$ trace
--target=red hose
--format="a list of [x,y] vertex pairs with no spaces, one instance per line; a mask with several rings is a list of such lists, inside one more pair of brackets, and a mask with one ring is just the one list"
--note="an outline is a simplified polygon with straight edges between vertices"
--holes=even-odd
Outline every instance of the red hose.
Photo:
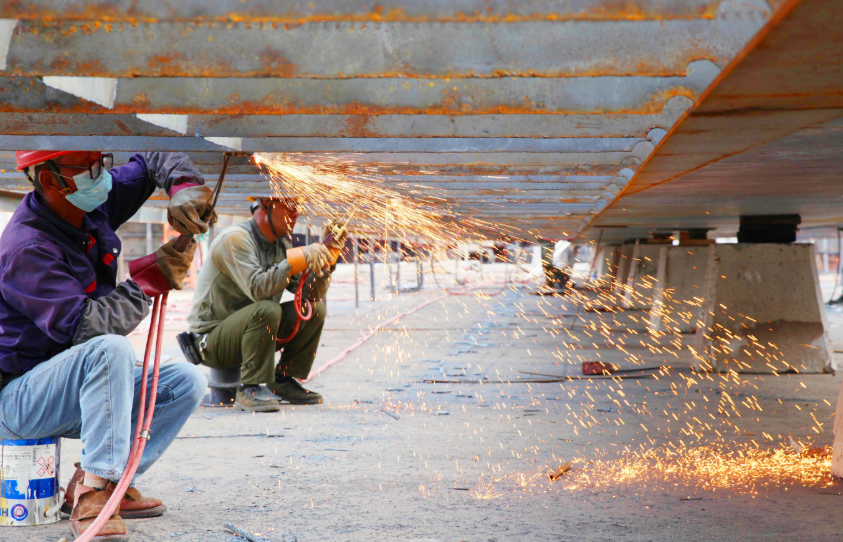
[[[295,336],[299,329],[301,322],[310,320],[313,315],[313,306],[309,299],[302,299],[303,295],[303,288],[306,281],[310,275],[310,271],[304,271],[301,276],[295,294],[294,305],[297,319],[294,327],[290,335],[284,339],[278,338],[276,340],[277,344],[286,344]],[[303,315],[304,306],[307,306],[307,312]]]
[[[162,295],[155,298],[152,312],[152,316],[143,364],[143,369],[144,378],[141,385],[141,397],[133,444],[124,472],[111,496],[103,509],[91,525],[75,542],[90,542],[95,537],[118,508],[136,472],[147,441],[154,413],[160,369],[161,346],[168,293]],[[155,352],[153,364],[153,371],[149,390],[148,407],[146,403],[147,377],[154,332],[155,334]]]

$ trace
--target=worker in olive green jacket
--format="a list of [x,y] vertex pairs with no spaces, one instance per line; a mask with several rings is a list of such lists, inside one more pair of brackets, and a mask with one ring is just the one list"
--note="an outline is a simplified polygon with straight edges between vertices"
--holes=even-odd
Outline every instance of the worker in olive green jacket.
[[[301,248],[307,267],[312,271],[303,289],[303,298],[311,300],[314,312],[310,320],[302,321],[294,336],[283,345],[275,339],[290,337],[298,320],[294,302],[279,303],[284,290],[295,292],[302,274],[294,274],[286,253],[293,248],[288,238],[298,217],[296,201],[288,198],[262,198],[252,205],[253,218],[247,222],[229,227],[214,240],[210,248],[210,255],[200,271],[193,300],[193,308],[188,319],[195,344],[204,365],[217,368],[241,366],[241,384],[236,393],[235,407],[242,410],[262,412],[279,411],[281,401],[297,404],[317,404],[322,402],[322,396],[303,387],[299,381],[309,375],[317,350],[326,314],[324,299],[329,285],[334,259],[326,246],[317,242]],[[275,365],[275,353],[283,347],[279,364]],[[345,234],[332,243],[342,247]]]

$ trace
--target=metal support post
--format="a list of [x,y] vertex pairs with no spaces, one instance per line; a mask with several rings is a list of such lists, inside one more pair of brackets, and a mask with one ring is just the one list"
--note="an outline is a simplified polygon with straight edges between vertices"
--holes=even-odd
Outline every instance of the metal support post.
[[397,260],[396,266],[397,264],[395,279],[395,290],[396,294],[400,294],[400,272],[402,257],[402,244],[399,239],[397,242],[396,260]]
[[421,290],[423,283],[423,267],[421,258],[420,254],[417,254],[416,263],[417,279],[416,284],[417,282],[417,290]]
[[455,285],[459,285],[458,276],[458,270],[459,258],[457,254],[456,253],[454,254],[455,258],[455,267],[454,276],[455,274],[454,281]]
[[371,301],[375,301],[375,274],[374,259],[370,258],[369,262],[370,270],[371,295]]
[[387,290],[391,289],[393,286],[392,270],[391,251],[391,243],[387,237],[385,237],[384,242],[384,262],[387,273],[388,273]]
[[356,235],[352,238],[353,242],[353,254],[354,276],[354,286],[355,304],[355,308],[359,307],[359,273],[358,269],[359,257],[359,241]]

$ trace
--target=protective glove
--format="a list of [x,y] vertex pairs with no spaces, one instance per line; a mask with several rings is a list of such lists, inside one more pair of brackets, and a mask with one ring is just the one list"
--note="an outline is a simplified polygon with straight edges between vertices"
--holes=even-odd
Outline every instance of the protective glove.
[[184,252],[177,250],[175,246],[179,238],[174,238],[162,246],[154,253],[133,261],[129,263],[130,276],[141,288],[144,293],[150,297],[155,297],[173,289],[181,290],[183,282],[192,262],[196,248],[196,243],[192,241]]
[[326,246],[321,243],[313,243],[302,248],[303,255],[308,268],[317,276],[321,278],[324,274],[322,270],[331,267],[333,258],[330,251]]
[[287,261],[290,267],[290,277],[294,276],[303,272],[309,268],[313,273],[320,277],[324,275],[322,270],[331,266],[331,251],[321,243],[314,243],[306,246],[292,248],[286,251]]
[[175,185],[171,191],[170,201],[168,205],[168,222],[175,230],[182,234],[199,234],[207,232],[210,225],[217,221],[216,211],[210,210],[210,216],[204,216],[209,210],[211,203],[212,190],[205,185],[193,185],[179,189],[179,185]]

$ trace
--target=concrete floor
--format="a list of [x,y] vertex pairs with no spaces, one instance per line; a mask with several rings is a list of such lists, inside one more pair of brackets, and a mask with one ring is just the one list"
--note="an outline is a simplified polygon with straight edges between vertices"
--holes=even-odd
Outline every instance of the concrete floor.
[[[788,435],[813,446],[830,445],[832,418],[842,376],[746,375],[737,379],[691,373],[686,337],[650,338],[635,311],[613,315],[624,331],[595,331],[582,328],[608,315],[577,311],[572,299],[534,295],[535,284],[501,285],[501,266],[495,275],[486,268],[484,295],[445,295],[428,279],[428,291],[391,297],[379,289],[378,300],[354,308],[350,269],[340,269],[328,298],[329,317],[316,363],[317,367],[356,341],[362,330],[434,298],[442,298],[390,325],[308,384],[327,397],[325,406],[286,407],[278,414],[245,414],[223,409],[198,409],[166,455],[137,484],[142,491],[162,497],[170,509],[162,518],[128,522],[134,541],[239,541],[222,529],[227,521],[274,542],[356,540],[522,541],[625,540],[835,540],[843,536],[843,485],[829,479],[825,458],[787,451]],[[588,380],[542,383],[500,382],[540,378],[523,372],[578,376],[580,360],[616,361],[626,367],[670,364],[674,369],[646,379]],[[0,541],[56,540],[70,531],[68,521],[48,526],[0,530]],[[189,293],[174,295],[164,354],[170,363],[182,361],[172,335],[184,328]],[[63,479],[69,477],[80,450],[79,441],[64,441],[62,451]],[[573,468],[553,483],[546,473],[571,460]],[[830,311],[833,335],[843,337],[843,315]],[[423,379],[479,381],[475,383],[423,383]],[[439,283],[453,282],[453,276],[439,275]],[[144,335],[133,337],[140,350]]]

